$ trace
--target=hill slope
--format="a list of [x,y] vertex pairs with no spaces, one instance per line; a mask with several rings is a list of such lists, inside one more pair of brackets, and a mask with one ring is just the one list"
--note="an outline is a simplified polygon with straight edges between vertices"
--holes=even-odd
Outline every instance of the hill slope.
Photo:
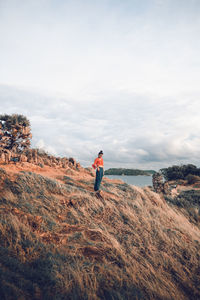
[[41,167],[26,163],[16,165],[2,165],[0,172],[0,210],[1,214],[0,227],[0,282],[0,293],[1,299],[171,299],[198,299],[200,295],[199,264],[200,242],[200,232],[198,227],[190,223],[188,219],[175,208],[171,207],[157,194],[146,188],[132,187],[120,181],[114,181],[104,178],[102,187],[104,200],[99,199],[94,196],[93,189],[94,176],[90,170],[83,169],[77,170],[67,170],[63,168]]

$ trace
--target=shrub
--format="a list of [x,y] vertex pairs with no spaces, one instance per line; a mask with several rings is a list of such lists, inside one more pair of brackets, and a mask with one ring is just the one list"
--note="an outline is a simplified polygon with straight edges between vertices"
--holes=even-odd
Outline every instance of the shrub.
[[193,184],[199,182],[200,182],[200,177],[195,175],[189,174],[186,178],[186,179],[188,183],[189,184]]
[[30,147],[30,139],[32,138],[29,120],[24,116],[22,115],[15,114],[11,115],[0,115],[0,135],[1,147],[15,152],[20,152]]
[[193,175],[200,176],[200,168],[198,168],[194,165],[190,164],[186,165],[182,165],[178,166],[179,165],[173,165],[172,167],[164,168],[160,170],[166,181],[181,179],[186,179],[186,178],[189,174]]

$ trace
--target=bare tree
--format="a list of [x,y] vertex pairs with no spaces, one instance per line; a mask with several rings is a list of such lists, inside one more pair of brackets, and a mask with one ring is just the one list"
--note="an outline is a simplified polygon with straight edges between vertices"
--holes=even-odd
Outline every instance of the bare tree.
[[4,114],[6,115],[0,115],[0,148],[2,149],[6,149],[16,153],[22,153],[22,152],[30,147],[30,141],[32,137],[30,125],[29,121],[25,116],[16,114],[8,115]]

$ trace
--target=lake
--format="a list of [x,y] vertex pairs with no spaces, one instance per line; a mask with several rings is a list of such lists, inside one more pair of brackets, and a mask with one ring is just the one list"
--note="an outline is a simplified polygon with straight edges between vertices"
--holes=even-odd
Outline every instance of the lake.
[[106,175],[104,176],[110,179],[118,179],[122,180],[126,183],[128,184],[142,187],[147,186],[152,186],[152,176],[147,176],[141,175],[135,176],[131,176],[121,175],[123,176],[117,175]]

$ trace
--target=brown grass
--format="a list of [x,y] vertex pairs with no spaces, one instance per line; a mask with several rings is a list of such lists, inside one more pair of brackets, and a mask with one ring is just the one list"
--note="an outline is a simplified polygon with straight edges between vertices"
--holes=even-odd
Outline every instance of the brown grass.
[[1,172],[0,208],[1,218],[0,227],[1,253],[0,264],[3,272],[0,278],[3,283],[0,289],[2,299],[53,299],[89,299],[93,300],[106,299],[197,299],[200,295],[199,264],[200,242],[200,234],[199,227],[190,223],[188,218],[181,213],[177,208],[170,207],[161,196],[153,192],[148,188],[131,187],[120,181],[103,180],[103,200],[95,197],[93,192],[93,184],[94,178],[87,172],[74,172],[67,181],[64,169],[56,170],[46,167],[41,171],[38,166],[33,173],[20,173],[22,166],[3,166],[7,173]]

